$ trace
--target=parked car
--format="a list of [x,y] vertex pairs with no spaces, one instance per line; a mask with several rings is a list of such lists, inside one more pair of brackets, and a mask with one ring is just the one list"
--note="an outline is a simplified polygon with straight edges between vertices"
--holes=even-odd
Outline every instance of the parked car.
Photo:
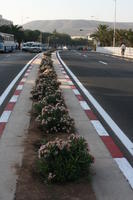
[[42,52],[42,47],[41,43],[36,43],[32,44],[33,45],[29,48],[29,52],[35,53],[39,53]]
[[31,47],[34,43],[35,42],[27,42],[22,44],[22,49],[21,47],[22,51],[27,51],[28,52]]
[[42,52],[42,44],[37,42],[25,42],[27,43],[23,43],[22,46],[22,51],[30,52],[37,53]]

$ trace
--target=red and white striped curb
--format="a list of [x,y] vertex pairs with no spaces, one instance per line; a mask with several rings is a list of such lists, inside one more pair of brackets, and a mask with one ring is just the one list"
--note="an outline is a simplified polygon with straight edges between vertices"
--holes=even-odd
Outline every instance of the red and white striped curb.
[[29,76],[29,74],[31,71],[33,66],[31,64],[28,69],[26,71],[23,77],[20,81],[13,95],[6,106],[1,116],[0,117],[0,137],[2,136],[3,132],[8,121],[10,116],[17,101],[21,92],[23,89],[23,87],[26,81],[28,76]]
[[119,148],[114,142],[99,120],[98,121],[97,117],[91,109],[87,102],[84,99],[77,88],[76,87],[62,66],[64,65],[59,63],[59,66],[62,72],[62,74],[64,74],[66,80],[64,81],[67,82],[69,86],[73,91],[75,95],[79,101],[80,104],[82,108],[85,112],[91,122],[97,133],[107,148],[111,155],[113,159],[114,159],[118,166],[121,171],[125,177],[128,181],[132,189],[133,189],[133,169],[129,162],[128,161],[124,156],[122,152],[121,152]]
[[19,79],[22,75],[24,73],[23,77],[20,81],[15,91],[13,96],[11,98],[3,112],[0,117],[0,137],[2,136],[3,132],[8,121],[10,116],[17,101],[20,94],[23,89],[23,87],[26,81],[28,76],[31,71],[33,66],[32,63],[37,58],[41,58],[41,54],[39,54],[37,55],[24,66],[24,67],[15,78],[10,84],[3,94],[2,93],[2,97],[0,97],[0,104],[1,106],[6,97],[9,93],[11,89],[12,89],[14,85]]

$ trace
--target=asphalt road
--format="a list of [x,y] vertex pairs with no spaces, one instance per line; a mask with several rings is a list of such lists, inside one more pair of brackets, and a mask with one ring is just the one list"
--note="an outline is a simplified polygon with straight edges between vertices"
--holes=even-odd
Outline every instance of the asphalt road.
[[34,54],[22,52],[16,51],[18,52],[10,53],[1,53],[0,56],[0,96],[2,95],[5,90],[9,85],[12,81],[23,68],[27,63],[30,60],[36,55]]
[[116,123],[124,132],[132,142],[133,140],[133,61],[115,57],[93,52],[88,52],[68,51],[64,51],[60,53],[60,55],[67,65],[82,83],[86,88],[95,98]]

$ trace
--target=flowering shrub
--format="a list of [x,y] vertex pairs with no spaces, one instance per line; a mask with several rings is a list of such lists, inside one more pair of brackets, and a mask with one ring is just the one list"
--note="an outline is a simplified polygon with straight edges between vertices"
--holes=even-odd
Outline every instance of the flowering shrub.
[[51,66],[44,65],[40,65],[40,66],[38,74],[42,73],[47,69],[51,69]]
[[50,93],[45,93],[47,94],[43,99],[42,101],[37,101],[39,102],[34,103],[34,105],[33,105],[35,113],[39,114],[37,115],[41,114],[42,109],[46,106],[51,105],[55,106],[58,102],[59,103],[63,105],[64,105],[64,102],[61,91],[59,90],[54,91],[56,92],[49,94]]
[[43,64],[44,66],[48,64],[50,66],[52,66],[52,62],[53,63],[49,56],[45,54],[44,56],[43,54],[42,63],[41,61],[40,68]]
[[58,80],[52,79],[54,80],[48,79],[40,79],[38,83],[33,89],[31,93],[32,93],[32,98],[35,100],[42,100],[42,97],[43,99],[46,95],[46,94],[50,93],[54,93],[56,92],[54,91],[59,89],[60,82],[56,81]]
[[68,111],[65,106],[59,103],[58,102],[55,106],[51,105],[45,106],[42,110],[41,116],[40,114],[37,119],[37,120],[41,122],[41,126],[43,130],[47,133],[58,133],[56,132],[65,133],[72,133],[74,130],[74,120],[68,115]]
[[63,106],[64,102],[62,95],[61,90],[56,90],[54,94],[50,94],[45,97],[44,98],[42,102],[44,106],[51,105],[56,105],[58,103],[62,104]]
[[[39,150],[38,162],[37,167],[37,171],[41,176],[44,179],[49,182],[59,182],[72,181],[77,179],[83,176],[88,175],[90,166],[94,162],[94,158],[90,155],[89,151],[88,146],[84,138],[76,136],[77,135],[71,134],[66,141],[57,138],[53,141],[47,143],[43,143]],[[36,84],[32,92],[32,96],[34,100],[34,108],[37,115],[37,119],[45,133],[71,133],[75,131],[74,120],[70,118],[68,111],[65,105],[64,99],[63,99],[61,91],[59,88],[60,82],[57,81],[57,76],[52,65],[52,61],[48,57],[44,55],[44,57],[40,66],[38,74],[38,79],[36,80]]]
[[51,141],[40,147],[39,152],[37,168],[38,173],[47,181],[50,182],[61,182],[72,181],[89,174],[89,170],[90,166],[94,161],[93,155],[92,157],[89,152],[88,146],[84,138],[76,136],[77,135],[71,134],[66,141],[57,138],[53,141]]
[[32,99],[37,100],[35,101],[40,100],[41,100],[46,96],[45,92],[46,93],[50,91],[53,91],[53,94],[55,90],[58,90],[60,84],[61,83],[57,81],[57,76],[53,68],[52,63],[50,59],[48,57],[44,56],[45,58],[42,62],[39,69],[38,78],[36,81],[36,84],[31,93],[32,93]]
[[43,72],[39,73],[38,77],[39,77],[38,81],[39,80],[38,82],[42,81],[42,83],[45,79],[46,82],[50,80],[53,81],[51,80],[56,80],[57,82],[57,76],[55,72],[51,69],[47,69],[42,73]]

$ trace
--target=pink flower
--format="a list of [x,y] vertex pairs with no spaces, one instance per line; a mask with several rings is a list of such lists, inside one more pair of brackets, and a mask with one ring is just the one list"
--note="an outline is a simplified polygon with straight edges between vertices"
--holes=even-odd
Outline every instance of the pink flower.
[[57,175],[55,175],[51,173],[49,173],[48,178],[49,182],[50,181]]

